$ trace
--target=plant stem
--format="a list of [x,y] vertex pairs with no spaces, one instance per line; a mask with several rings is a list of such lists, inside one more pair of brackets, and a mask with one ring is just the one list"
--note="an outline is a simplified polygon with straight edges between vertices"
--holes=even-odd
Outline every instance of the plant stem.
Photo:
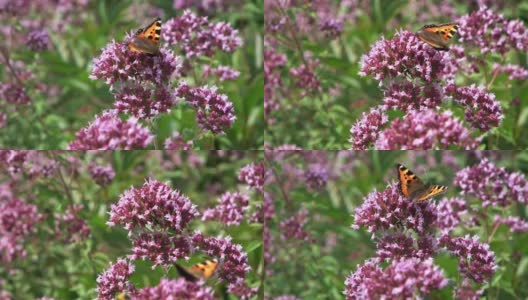
[[[59,164],[58,170],[59,178],[61,182],[65,192],[69,200],[71,206],[72,205],[74,204],[73,199],[71,192],[66,183],[63,176],[61,169],[61,165]],[[55,161],[59,162],[58,158],[55,153],[54,151],[49,151],[49,152]]]

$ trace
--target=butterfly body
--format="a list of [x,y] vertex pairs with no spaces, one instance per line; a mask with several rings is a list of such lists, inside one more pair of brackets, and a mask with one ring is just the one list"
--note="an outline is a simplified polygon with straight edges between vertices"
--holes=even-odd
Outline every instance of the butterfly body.
[[133,51],[155,55],[159,53],[161,28],[161,20],[162,19],[158,18],[150,24],[144,28],[137,30],[133,37],[131,42],[128,45],[129,49]]
[[396,165],[398,176],[399,184],[399,188],[402,195],[406,197],[412,201],[418,202],[422,202],[427,200],[434,196],[444,192],[447,190],[447,186],[425,184],[411,171],[401,164]]
[[190,281],[196,281],[201,279],[206,280],[213,276],[215,272],[219,262],[215,259],[211,260],[206,260],[203,262],[194,265],[190,267],[186,267],[176,264],[176,267],[181,276]]
[[458,23],[445,23],[447,24],[434,25],[436,24],[427,25],[423,26],[416,34],[419,39],[428,44],[434,48],[438,50],[445,51],[449,50],[448,44],[451,39],[456,33],[458,29]]

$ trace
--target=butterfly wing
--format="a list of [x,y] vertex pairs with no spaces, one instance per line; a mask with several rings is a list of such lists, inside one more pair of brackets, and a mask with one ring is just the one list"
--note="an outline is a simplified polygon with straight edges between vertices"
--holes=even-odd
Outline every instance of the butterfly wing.
[[186,267],[176,264],[176,267],[181,276],[190,281],[196,281],[200,279],[204,279],[205,280],[209,279],[213,275],[219,263],[215,260],[206,260],[206,261],[194,265],[190,267]]
[[192,266],[191,269],[194,273],[200,275],[198,276],[204,279],[209,279],[214,273],[219,263],[215,260],[206,260],[205,262],[199,263]]
[[434,196],[444,192],[448,189],[447,188],[446,186],[436,185],[432,185],[423,193],[416,195],[414,201],[419,202],[425,201]]
[[162,19],[158,18],[150,24],[144,28],[137,31],[131,42],[129,44],[129,49],[133,50],[133,51],[151,54],[157,54],[159,51],[159,45],[161,30],[161,20]]
[[448,45],[449,42],[456,33],[458,29],[458,23],[446,23],[448,24],[434,25],[427,25],[423,27],[416,33],[418,38],[438,50],[446,51],[449,50]]
[[399,188],[401,193],[407,198],[411,198],[418,193],[423,192],[426,188],[423,182],[411,171],[407,168],[401,164],[396,164],[397,169],[399,182]]

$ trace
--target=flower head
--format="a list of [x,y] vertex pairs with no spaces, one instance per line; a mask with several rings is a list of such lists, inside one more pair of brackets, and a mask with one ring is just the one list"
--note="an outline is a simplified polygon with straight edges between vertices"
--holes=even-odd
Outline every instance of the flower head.
[[243,167],[239,170],[238,179],[243,182],[244,182],[251,187],[255,188],[257,190],[262,191],[264,184],[264,175],[265,171],[263,162],[258,163],[252,163]]
[[481,200],[483,207],[492,206],[506,206],[516,202],[523,204],[528,203],[528,182],[523,174],[517,172],[511,173],[507,172],[504,168],[496,166],[485,158],[478,164],[465,168],[455,174],[454,184],[462,190],[462,194],[471,195]]
[[239,225],[243,219],[245,210],[246,212],[249,208],[249,197],[246,195],[237,192],[233,193],[227,192],[222,194],[218,200],[218,204],[215,208],[206,210],[203,214],[202,220],[218,219],[221,222],[229,226],[232,225]]
[[293,239],[300,240],[309,241],[310,239],[309,233],[306,231],[304,227],[308,221],[308,209],[302,209],[291,217],[284,220],[279,223],[279,228],[281,232],[281,238],[284,240]]
[[319,89],[321,84],[315,72],[316,67],[319,65],[319,61],[311,57],[311,54],[304,54],[306,63],[304,63],[296,67],[292,67],[289,72],[292,77],[295,81],[296,86],[302,89],[304,94],[317,91]]
[[264,52],[264,107],[265,113],[269,123],[272,119],[268,116],[273,110],[278,110],[280,106],[277,100],[277,92],[278,88],[282,85],[281,75],[281,71],[282,67],[286,65],[287,60],[286,55],[278,53],[271,49],[266,48],[272,48],[265,45],[266,49]]
[[309,188],[315,190],[319,190],[325,187],[329,179],[330,175],[328,169],[322,164],[316,163],[310,165],[304,174],[304,178],[306,183]]
[[446,89],[446,93],[452,96],[456,102],[464,106],[465,110],[465,118],[473,127],[481,130],[482,131],[487,131],[494,127],[498,126],[500,122],[504,117],[500,103],[495,98],[495,94],[487,93],[483,86],[477,88],[474,84],[470,86],[458,87],[454,85],[449,85]]
[[449,56],[444,52],[438,51],[420,40],[415,34],[408,31],[399,31],[392,39],[388,40],[384,38],[378,41],[370,50],[368,54],[362,56],[360,67],[360,76],[372,75],[377,80],[381,82],[386,79],[391,79],[397,76],[405,77],[407,74],[414,78],[419,78],[428,84],[447,75],[449,75],[446,62]]
[[148,226],[165,230],[170,229],[176,232],[181,232],[193,218],[199,215],[195,205],[191,203],[190,199],[176,190],[172,189],[166,184],[153,179],[148,179],[141,188],[132,188],[126,191],[121,195],[118,203],[111,206],[109,225],[121,224],[129,232],[135,228],[143,228]]
[[100,116],[96,116],[95,120],[87,127],[83,128],[76,133],[76,139],[68,145],[70,150],[115,150],[119,149],[128,150],[139,148],[144,148],[152,142],[153,138],[148,129],[140,125],[137,119],[133,118],[123,121],[113,113],[107,111]]
[[463,126],[457,119],[452,117],[451,111],[446,111],[440,114],[432,110],[416,111],[409,111],[402,119],[396,119],[391,122],[390,126],[382,131],[375,143],[375,148],[380,150],[401,149],[440,149],[455,145],[462,148],[469,149],[474,149],[477,145],[477,141],[471,137],[470,131]]
[[0,98],[1,98],[8,103],[20,105],[25,105],[30,104],[31,100],[27,94],[25,88],[16,84],[10,83],[0,83]]
[[229,101],[226,95],[217,93],[217,87],[204,87],[192,88],[185,83],[181,83],[176,92],[177,96],[183,98],[190,104],[197,109],[196,119],[199,125],[205,130],[210,131],[214,134],[220,134],[224,133],[224,130],[230,128],[234,122],[236,118],[234,111],[233,103]]
[[134,273],[135,267],[126,260],[121,258],[120,257],[115,264],[111,264],[110,267],[97,277],[97,286],[98,298],[102,300],[113,300],[115,296],[118,292],[129,291],[129,292],[134,291],[134,287],[132,283],[128,281],[128,277]]
[[444,198],[436,204],[437,213],[437,217],[436,226],[440,229],[448,232],[452,230],[461,223],[462,216],[468,214],[468,210],[467,205],[465,200],[457,197],[458,198]]
[[467,277],[478,283],[482,283],[492,278],[493,274],[497,267],[495,263],[495,254],[489,249],[489,245],[485,243],[480,243],[478,236],[469,237],[469,235],[463,238],[459,237],[452,237],[448,235],[443,235],[439,240],[441,246],[445,247],[449,252],[458,257],[459,261],[458,270]]
[[494,64],[493,66],[494,72],[500,72],[508,74],[509,81],[510,80],[524,80],[528,79],[528,69],[521,67],[523,66],[511,64],[505,65]]
[[214,296],[212,288],[205,285],[203,281],[195,282],[188,281],[182,278],[174,279],[168,279],[162,278],[158,286],[151,287],[147,287],[140,289],[132,295],[132,300],[143,300],[166,299],[184,299],[207,300],[213,300]]
[[193,141],[189,141],[185,140],[183,136],[177,131],[174,131],[171,136],[166,139],[164,143],[164,149],[169,150],[189,150],[193,149]]
[[168,45],[175,45],[179,46],[188,58],[203,56],[212,56],[218,51],[230,53],[234,51],[242,45],[242,39],[238,36],[238,31],[232,28],[229,24],[222,22],[216,23],[212,23],[205,17],[198,17],[189,10],[185,10],[181,16],[170,19],[162,26],[162,37]]
[[512,48],[524,52],[528,50],[528,31],[523,25],[521,21],[515,20],[508,21],[501,15],[494,12],[490,9],[482,6],[479,10],[464,16],[459,19],[459,29],[460,41],[471,45],[479,49],[483,53],[490,52],[504,54]]
[[[158,55],[148,55],[129,50],[127,40],[123,42],[112,42],[105,48],[100,56],[94,59],[92,69],[90,76],[91,79],[104,79],[108,85],[112,85],[117,82],[123,82],[133,80],[140,82],[150,82],[159,85],[167,83],[173,73],[180,73],[181,69],[181,61],[178,57],[174,57],[173,51],[161,48]],[[126,39],[132,38],[129,35]]]
[[169,112],[172,106],[176,103],[176,99],[174,93],[165,86],[159,86],[155,89],[146,88],[140,85],[135,85],[133,86],[125,86],[119,90],[115,96],[116,100],[114,104],[117,112],[129,114],[139,119],[150,119],[161,113]]
[[479,290],[476,290],[471,284],[470,280],[466,279],[464,279],[460,285],[456,287],[456,288],[454,292],[455,299],[473,300],[477,300],[481,299],[482,294],[483,296],[484,291],[483,289]]
[[34,30],[29,33],[26,40],[26,44],[32,51],[37,52],[41,52],[47,50],[49,46],[49,36],[46,30]]
[[319,27],[322,32],[330,39],[334,39],[338,38],[341,33],[343,29],[343,22],[340,20],[335,19],[331,18],[327,18],[327,19],[322,21]]
[[158,232],[144,232],[133,238],[132,243],[133,241],[132,254],[129,258],[133,260],[139,260],[139,259],[152,261],[155,264],[151,267],[153,269],[160,265],[168,267],[172,265],[178,261],[178,259],[186,258],[190,255],[192,247],[188,237],[184,236],[172,236],[166,233]]
[[86,222],[79,214],[84,207],[83,205],[69,205],[64,214],[56,214],[55,219],[55,231],[58,236],[62,236],[64,240],[71,243],[86,240],[89,236],[91,231],[90,228]]
[[115,176],[115,173],[111,164],[109,164],[105,166],[98,165],[94,163],[91,163],[88,168],[88,171],[93,180],[99,185],[102,186],[106,186],[110,184]]
[[495,216],[494,219],[495,224],[503,224],[509,227],[510,231],[513,232],[524,232],[528,231],[528,221],[522,219],[518,217],[513,216],[505,217]]
[[405,112],[413,110],[434,109],[439,107],[442,102],[443,94],[442,88],[438,84],[434,84],[423,86],[416,85],[408,81],[396,82],[390,85],[384,92],[384,110],[395,109],[399,109]]
[[436,241],[433,236],[425,235],[416,239],[411,236],[406,235],[402,233],[396,233],[394,234],[389,234],[384,236],[378,241],[376,253],[378,259],[388,261],[403,258],[408,258],[415,257],[423,260],[424,259],[431,257],[436,253]]
[[26,254],[23,244],[31,233],[33,233],[36,229],[35,225],[41,220],[43,216],[39,214],[35,205],[28,204],[21,200],[16,198],[11,199],[6,201],[0,202],[0,261],[8,263],[19,257],[24,257]]
[[211,66],[205,65],[202,74],[202,76],[206,78],[212,75],[213,75],[217,76],[221,82],[222,81],[233,80],[239,77],[240,73],[240,72],[231,68],[227,66],[220,66],[215,68],[209,67]]
[[399,299],[409,299],[428,295],[431,291],[445,287],[449,281],[444,276],[442,271],[433,262],[431,258],[424,261],[416,258],[409,258],[394,261],[384,270],[373,260],[369,260],[346,278],[345,285],[345,294],[347,300],[358,299],[377,299],[390,295]]
[[356,208],[354,218],[354,223],[353,228],[357,229],[361,226],[366,227],[367,231],[375,235],[378,230],[384,231],[399,226],[413,230],[420,234],[424,234],[427,230],[433,226],[436,219],[436,212],[432,205],[427,204],[418,204],[402,196],[396,184],[393,184],[385,190],[381,192],[374,191],[368,194],[362,205]]
[[388,122],[388,117],[381,108],[370,109],[372,110],[367,114],[363,112],[362,118],[354,124],[350,130],[351,136],[349,140],[352,145],[351,150],[365,150],[377,140],[380,131],[382,126]]
[[244,292],[243,295],[237,295],[240,296],[245,296],[246,289],[241,289],[241,286],[245,286],[245,278],[250,269],[248,262],[247,254],[243,250],[241,246],[237,244],[233,244],[230,237],[223,238],[209,237],[203,236],[200,232],[196,232],[192,237],[192,241],[195,247],[200,250],[213,257],[218,258],[221,262],[218,272],[220,279],[225,280],[228,284],[228,289],[234,292],[239,291]]

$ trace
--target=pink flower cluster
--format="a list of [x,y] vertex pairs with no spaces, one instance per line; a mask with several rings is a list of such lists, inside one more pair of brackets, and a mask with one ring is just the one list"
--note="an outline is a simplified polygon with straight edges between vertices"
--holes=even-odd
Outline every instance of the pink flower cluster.
[[112,112],[107,111],[100,116],[96,116],[95,120],[90,124],[76,133],[76,139],[69,144],[69,150],[114,150],[121,149],[128,150],[141,148],[145,148],[152,142],[153,138],[148,129],[139,124],[138,120],[134,118],[130,118],[125,121],[122,120]]
[[159,285],[152,287],[148,287],[140,289],[132,295],[131,300],[144,300],[167,299],[184,299],[207,300],[213,300],[214,298],[213,290],[209,287],[205,286],[204,282],[193,282],[187,281],[182,278],[177,279],[161,279]]
[[364,112],[362,118],[353,125],[350,130],[351,136],[349,140],[352,145],[351,150],[365,150],[377,140],[380,131],[383,125],[388,122],[388,117],[384,111],[379,108],[372,109],[368,114]]
[[105,166],[98,165],[94,163],[91,163],[88,167],[88,171],[93,180],[99,185],[102,186],[106,186],[110,184],[115,176],[115,173],[111,164],[109,164]]
[[229,101],[226,95],[217,93],[217,87],[203,87],[193,88],[182,82],[176,90],[177,96],[185,99],[185,101],[197,109],[196,120],[198,124],[202,127],[204,131],[210,131],[215,134],[220,134],[224,133],[224,130],[230,128],[234,122],[236,118],[234,111],[233,103]]
[[218,277],[228,283],[228,291],[246,300],[256,293],[257,288],[248,288],[244,280],[250,269],[248,262],[247,254],[243,250],[241,246],[236,244],[231,243],[231,238],[229,237],[224,238],[206,237],[199,232],[195,232],[192,238],[192,243],[199,249],[212,257],[220,258],[221,264]]
[[264,186],[264,177],[265,171],[263,162],[258,163],[254,163],[247,165],[240,169],[238,176],[238,178],[240,181],[245,183],[251,187],[259,191],[262,191]]
[[377,244],[377,251],[376,249],[377,258],[381,260],[389,261],[400,258],[410,258],[414,257],[423,260],[432,257],[437,250],[436,239],[429,235],[425,235],[415,238],[409,235],[403,233],[387,234],[380,238]]
[[475,128],[479,129],[484,132],[498,126],[500,122],[504,117],[500,103],[495,99],[495,95],[487,92],[482,86],[476,87],[474,84],[470,86],[458,87],[453,84],[446,87],[446,94],[452,96],[456,102],[460,104],[464,107],[465,111],[464,115],[467,122],[471,124]]
[[277,92],[282,84],[281,73],[281,68],[286,65],[287,60],[285,55],[276,52],[271,49],[264,51],[264,106],[265,114],[268,120],[270,117],[270,113],[275,110],[278,110],[280,106],[277,97],[278,97]]
[[503,224],[508,226],[511,232],[524,232],[528,231],[528,221],[522,219],[518,217],[513,216],[505,217],[495,216],[494,219],[495,224]]
[[128,261],[120,258],[116,263],[110,265],[110,267],[97,277],[97,285],[98,299],[103,300],[113,300],[115,295],[119,292],[124,291],[132,292],[136,290],[135,289],[132,283],[128,279],[133,273],[135,269],[134,265]]
[[216,219],[221,222],[229,226],[234,225],[239,225],[242,221],[244,217],[244,213],[249,209],[249,198],[247,195],[236,192],[234,193],[227,192],[222,194],[218,200],[218,205],[214,208],[205,210],[203,214],[202,220],[207,220]]
[[456,145],[461,148],[466,149],[472,149],[476,148],[478,144],[476,139],[472,138],[470,131],[456,118],[453,117],[451,111],[446,111],[442,113],[438,113],[432,110],[417,111],[413,110],[408,112],[402,119],[396,119],[385,129],[379,133],[378,139],[374,143],[375,148],[379,150],[394,150],[445,149],[452,145]]
[[360,63],[360,76],[371,75],[382,84],[385,79],[392,79],[399,77],[411,76],[413,78],[418,78],[422,80],[426,83],[431,83],[444,77],[450,75],[446,67],[447,54],[436,50],[420,40],[414,33],[407,31],[399,31],[392,39],[388,40],[384,38],[376,42],[374,46],[370,49],[369,53],[363,56]]
[[41,176],[46,177],[50,177],[57,171],[59,164],[52,159],[49,159],[44,152],[24,150],[0,150],[0,166],[3,166],[13,178],[20,178],[21,174],[26,174],[31,178],[35,178]]
[[345,282],[345,294],[347,300],[360,299],[376,299],[385,297],[389,295],[399,299],[410,299],[416,297],[426,296],[434,290],[443,288],[448,284],[448,280],[444,276],[443,272],[434,264],[432,259],[428,259],[424,261],[416,258],[409,258],[394,261],[383,270],[374,259],[366,261],[364,265],[358,266],[357,271],[349,275]]
[[239,77],[240,73],[240,72],[231,68],[227,66],[219,66],[215,68],[206,65],[203,70],[202,72],[202,76],[204,77],[208,77],[213,75],[219,77],[219,80],[222,81],[233,80]]
[[281,232],[281,237],[283,240],[292,239],[310,241],[310,237],[308,232],[306,231],[304,227],[308,221],[308,209],[302,209],[291,217],[279,222],[279,229]]
[[68,206],[64,214],[55,214],[55,231],[57,236],[61,238],[65,241],[71,243],[78,242],[86,240],[89,236],[91,232],[90,228],[84,219],[80,215],[80,211],[85,207],[82,205],[72,205]]
[[137,260],[148,260],[154,263],[151,269],[154,269],[158,266],[166,266],[174,264],[180,259],[187,258],[191,252],[191,246],[187,236],[173,236],[163,232],[154,232],[152,233],[140,233],[139,235],[135,236],[133,240],[132,255],[130,255],[130,259]]
[[192,150],[193,148],[193,141],[187,141],[178,131],[174,131],[171,136],[166,139],[164,143],[164,149],[169,150]]
[[444,198],[436,204],[437,216],[436,226],[440,229],[444,231],[448,232],[452,230],[457,226],[462,223],[462,217],[468,213],[468,206],[466,201],[461,198],[458,197],[454,198]]
[[30,32],[29,33],[26,39],[26,44],[28,48],[35,52],[41,52],[47,50],[49,46],[49,36],[46,30],[35,30]]
[[137,83],[148,82],[158,85],[166,84],[174,73],[181,74],[182,63],[180,58],[176,57],[172,51],[162,48],[161,47],[159,56],[151,56],[136,52],[131,51],[128,47],[128,40],[121,42],[112,42],[106,46],[100,56],[94,59],[90,76],[90,79],[104,79],[106,83],[112,86],[116,83],[123,83],[131,80]]
[[204,56],[212,56],[218,51],[230,53],[234,51],[242,45],[242,39],[238,36],[238,31],[232,28],[229,24],[221,22],[219,23],[210,23],[207,17],[198,17],[189,10],[185,10],[181,16],[173,18],[166,22],[162,27],[162,38],[169,45],[178,45],[188,58]]
[[516,172],[507,172],[504,168],[496,166],[484,157],[478,164],[465,168],[457,173],[454,180],[454,184],[462,190],[462,194],[473,196],[482,201],[482,207],[495,206],[507,206],[515,203],[528,204],[528,182],[523,174]]
[[395,109],[399,109],[404,112],[407,112],[412,110],[433,109],[438,108],[441,104],[443,96],[443,92],[441,87],[439,84],[435,84],[420,86],[408,81],[401,82],[395,82],[388,87],[384,92],[384,107],[383,105],[384,110]]
[[35,205],[28,204],[21,200],[16,198],[12,198],[5,201],[0,201],[0,261],[6,264],[10,263],[18,257],[23,257],[27,254],[23,245],[31,234],[36,230],[35,225],[41,220],[43,216],[39,214]]
[[135,188],[133,187],[122,194],[117,204],[111,205],[110,217],[107,224],[113,226],[120,224],[131,233],[134,228],[143,228],[148,225],[154,228],[163,228],[172,230],[177,233],[182,232],[189,222],[199,214],[195,206],[190,199],[176,190],[173,190],[166,184],[153,179],[148,179],[141,188]]
[[354,224],[352,228],[357,229],[361,226],[365,227],[374,237],[378,231],[383,231],[388,230],[394,227],[399,227],[413,230],[420,234],[424,234],[435,224],[437,216],[436,212],[432,206],[428,205],[423,205],[413,202],[402,196],[396,184],[393,184],[385,190],[381,192],[376,191],[369,193],[361,206],[356,208],[354,216]]
[[115,96],[115,108],[117,112],[128,114],[136,117],[140,119],[150,119],[161,113],[169,112],[172,107],[176,102],[176,98],[173,91],[169,90],[169,87],[162,86],[154,90],[145,87],[140,85],[134,86],[125,86],[118,91]]
[[443,235],[439,240],[441,246],[443,246],[447,248],[449,252],[458,257],[459,261],[458,270],[467,277],[478,283],[482,283],[492,278],[493,274],[497,268],[495,261],[495,256],[493,251],[491,251],[489,245],[485,243],[480,243],[478,236],[471,237],[467,236],[463,238],[459,237],[452,237],[448,235]]
[[[231,238],[206,237],[200,231],[188,236],[186,229],[190,221],[199,215],[195,205],[185,196],[178,191],[171,189],[168,185],[149,178],[141,188],[132,188],[122,193],[118,203],[111,206],[110,219],[107,224],[111,226],[118,224],[122,225],[129,233],[132,243],[132,253],[128,258],[132,260],[147,260],[153,263],[153,269],[159,266],[166,268],[177,263],[181,259],[187,259],[192,253],[201,252],[218,260],[220,264],[214,274],[228,283],[228,291],[232,294],[247,299],[256,293],[257,289],[247,286],[245,278],[249,270],[247,255],[241,246],[231,242]],[[153,295],[183,296],[188,295],[209,299],[212,295],[212,291],[202,286],[202,283],[184,283],[181,279],[177,281],[164,281],[157,286],[136,291],[126,279],[134,270],[128,269],[129,273],[116,279],[107,279],[117,271],[112,267],[101,275],[98,284],[99,298],[104,299],[114,296],[118,292],[124,291],[134,299],[152,299]],[[240,204],[247,207],[248,201],[247,196],[237,193],[226,193],[220,200],[220,208],[221,218],[226,218],[230,221],[239,221],[237,214],[233,220],[229,210],[238,210]],[[241,211],[246,210],[243,206]]]
[[12,83],[0,83],[0,95],[2,99],[8,103],[22,105],[26,105],[32,101],[26,92],[26,89],[18,84]]
[[315,70],[319,64],[318,60],[313,58],[311,54],[305,54],[305,56],[303,63],[296,67],[292,67],[289,72],[291,77],[293,78],[297,87],[301,88],[304,94],[311,92],[316,92],[319,90],[321,83],[316,74]]
[[518,20],[507,20],[500,14],[498,14],[483,5],[479,10],[464,16],[458,20],[459,26],[460,24],[458,33],[461,41],[480,49],[483,54],[488,52],[504,54],[510,50],[515,49],[524,52],[528,51],[528,29],[524,27],[522,21]]

